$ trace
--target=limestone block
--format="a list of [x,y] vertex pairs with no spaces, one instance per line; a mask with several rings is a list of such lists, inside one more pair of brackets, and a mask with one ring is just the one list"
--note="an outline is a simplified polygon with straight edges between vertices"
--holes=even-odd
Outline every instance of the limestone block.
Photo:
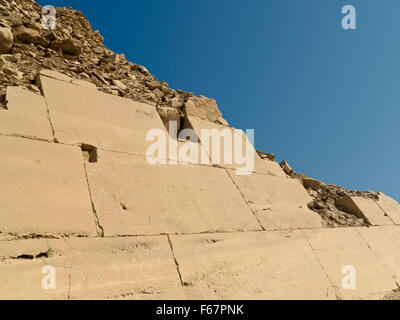
[[379,226],[380,225],[389,225],[393,224],[389,217],[385,213],[376,203],[373,199],[366,198],[360,197],[349,197],[347,196],[336,200],[336,203],[344,208],[351,213],[363,219],[371,225]]
[[[336,287],[338,295],[342,299],[379,299],[397,287],[396,283],[391,274],[354,228],[345,228],[341,229],[333,229],[303,230],[309,242],[327,274],[332,284]],[[351,282],[348,282],[349,271],[346,267],[354,268],[355,274],[355,290],[347,286]]]
[[161,130],[168,139],[168,134],[155,108],[145,104],[99,92],[88,87],[57,80],[41,74],[41,83],[49,109],[56,137],[60,142],[77,145],[83,143],[95,146],[100,149],[123,152],[141,155],[146,155],[147,149],[152,144],[146,141],[147,133],[153,129]]
[[[286,175],[280,167],[278,163],[270,161],[265,161],[261,159],[243,131],[241,131],[242,141],[242,146],[241,151],[234,148],[234,137],[233,133],[235,129],[204,120],[195,117],[189,116],[188,119],[191,126],[193,128],[203,145],[205,145],[206,141],[201,141],[201,133],[202,129],[214,130],[218,134],[220,134],[221,138],[218,144],[211,139],[209,139],[209,155],[213,162],[218,162],[219,165],[226,168],[236,169],[278,176],[282,177],[286,177]],[[246,145],[250,145],[250,150],[251,156],[254,161],[253,170],[246,168],[244,163],[241,163],[235,160],[235,151],[240,155],[246,156]],[[224,132],[227,132],[232,138],[230,141],[226,140],[222,137]],[[214,150],[217,150],[217,153],[221,159],[216,158],[213,155]],[[225,143],[227,143],[228,148],[227,149],[228,153],[225,157]]]
[[399,249],[400,247],[400,228],[397,226],[384,226],[380,227],[385,233],[393,242]]
[[96,235],[96,231],[84,169],[81,150],[75,147],[13,137],[0,136],[0,195],[0,210],[1,232],[5,234],[12,234],[23,236],[35,234],[44,235],[81,235],[91,236]]
[[5,54],[11,49],[13,45],[14,39],[13,35],[10,29],[2,27],[0,27],[0,54]]
[[53,138],[52,131],[48,116],[46,103],[43,97],[20,87],[8,87],[7,90],[6,97],[8,102],[7,106],[8,110],[4,110],[0,109],[0,134],[11,135],[16,135],[52,141]]
[[[153,237],[122,238],[106,239],[102,238],[94,239],[35,240],[3,242],[0,248],[0,298],[5,299],[148,299],[184,299],[183,291],[168,240],[166,236]],[[51,266],[55,268],[56,289],[44,290],[42,286],[42,281],[46,275],[41,272],[44,266]],[[26,258],[32,255],[34,259]]]
[[391,274],[394,279],[399,283],[400,277],[400,249],[396,246],[394,242],[385,231],[384,227],[372,227],[370,228],[358,228],[357,230],[360,234],[362,238],[366,241],[368,245],[381,262]]
[[261,223],[265,229],[269,230],[307,228],[322,228],[322,220],[318,214],[308,209],[307,205],[312,199],[298,180],[258,174],[254,174],[247,176],[237,176],[234,171],[228,169],[228,172],[248,203],[252,207]]
[[382,193],[379,193],[379,200],[376,201],[378,205],[387,215],[393,222],[395,224],[400,224],[400,204],[396,201],[388,196]]
[[303,178],[302,181],[305,188],[310,188],[315,191],[319,191],[319,190],[321,187],[322,183],[320,181],[310,178]]
[[88,179],[95,207],[106,236],[119,235],[144,235],[217,231],[248,230],[261,230],[252,212],[243,199],[235,186],[224,169],[195,165],[189,165],[149,164],[145,158],[130,155],[99,151],[99,163],[87,163]]
[[301,231],[277,231],[272,232],[263,232],[170,236],[175,256],[178,262],[183,281],[185,285],[185,291],[189,299],[261,299],[334,299],[335,296],[329,282],[311,249],[307,243]]
[[215,122],[222,117],[222,115],[215,100],[208,98],[200,96],[201,97],[190,97],[186,103],[184,107],[186,115],[191,116],[197,117],[203,119],[207,121]]
[[69,267],[61,265],[53,265],[56,276],[56,284],[55,288],[49,289],[48,284],[44,279],[49,273],[48,269],[43,269],[49,262],[49,256],[52,254],[46,240],[24,240],[22,241],[1,241],[0,246],[0,299],[5,300],[17,299],[20,300],[28,300],[32,299],[49,300],[51,299],[62,300],[68,299],[69,277],[70,272]]

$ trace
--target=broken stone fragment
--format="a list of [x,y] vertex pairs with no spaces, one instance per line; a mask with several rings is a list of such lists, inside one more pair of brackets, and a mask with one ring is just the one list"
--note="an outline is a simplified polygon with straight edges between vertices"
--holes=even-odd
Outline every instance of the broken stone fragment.
[[313,190],[318,191],[321,187],[322,183],[320,181],[310,178],[303,178],[303,184],[305,188],[311,188]]
[[169,122],[171,121],[175,121],[177,124],[177,129],[179,133],[180,127],[180,115],[177,109],[168,107],[157,107],[157,110],[160,116],[160,117],[168,131],[169,131]]
[[152,90],[156,89],[160,89],[162,88],[162,84],[160,82],[156,81],[148,81],[146,84],[147,87]]
[[12,33],[10,29],[6,28],[0,28],[0,54],[4,54],[9,52],[8,51],[12,48],[14,40],[13,34]]
[[262,151],[257,150],[257,154],[259,155],[261,159],[266,160],[274,161],[275,163],[276,159],[276,158],[274,154],[272,153],[266,153]]
[[0,16],[0,20],[2,23],[7,25],[11,27],[17,27],[21,25],[22,25],[22,20],[21,16],[15,15],[11,15],[7,16]]
[[13,67],[4,67],[3,70],[4,74],[6,74],[8,76],[17,80],[22,80],[23,78],[23,73],[18,70],[17,68]]
[[13,30],[13,35],[15,40],[22,43],[27,44],[33,44],[38,42],[41,37],[39,32],[37,30],[26,27],[22,25]]
[[76,56],[80,55],[81,51],[81,46],[79,42],[79,41],[73,39],[67,38],[69,39],[57,40],[53,41],[50,46],[51,49],[56,50],[56,51],[61,50],[63,53],[73,55],[71,56]]
[[280,164],[281,167],[286,174],[291,175],[289,174],[293,173],[293,170],[287,161],[283,160]]
[[215,100],[201,96],[199,97],[189,97],[184,107],[184,111],[187,116],[192,116],[196,117],[213,122],[215,122],[222,117],[222,115]]
[[179,108],[183,105],[184,101],[184,96],[180,95],[177,95],[169,101],[169,106],[172,108]]
[[230,127],[229,126],[229,124],[224,118],[220,117],[216,122],[222,125]]

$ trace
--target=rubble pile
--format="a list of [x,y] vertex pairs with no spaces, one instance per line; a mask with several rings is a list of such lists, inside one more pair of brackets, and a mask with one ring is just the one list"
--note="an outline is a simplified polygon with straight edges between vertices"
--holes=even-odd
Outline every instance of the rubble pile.
[[125,55],[115,53],[103,45],[103,38],[98,31],[92,29],[90,24],[81,12],[68,8],[56,8],[56,14],[57,24],[55,30],[46,30],[42,28],[42,7],[31,0],[0,0],[0,102],[4,105],[4,95],[7,86],[21,86],[35,92],[39,92],[39,87],[37,83],[37,76],[40,69],[49,69],[60,72],[73,78],[89,81],[95,84],[100,91],[156,106],[164,122],[178,119],[182,122],[186,112],[222,124],[228,124],[222,118],[215,100],[201,96],[196,98],[192,93],[171,89],[166,82],[158,80],[143,66],[127,61]]

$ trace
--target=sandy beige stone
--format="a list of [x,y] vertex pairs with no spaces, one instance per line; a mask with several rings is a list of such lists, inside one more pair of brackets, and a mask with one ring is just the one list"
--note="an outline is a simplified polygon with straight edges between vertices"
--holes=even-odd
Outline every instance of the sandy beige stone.
[[58,80],[67,82],[71,82],[72,80],[72,78],[64,74],[53,70],[47,69],[44,69],[40,70],[40,76],[44,76]]
[[[355,228],[344,228],[342,229],[333,229],[303,230],[309,242],[327,274],[331,282],[337,290],[341,299],[379,299],[383,297],[385,293],[397,288],[396,282],[392,277],[391,273],[387,270],[382,262],[368,246]],[[344,266],[351,266],[355,268],[356,279],[355,289],[347,289],[342,286],[344,278],[348,275],[348,271],[343,274]]]
[[400,250],[391,239],[387,233],[385,233],[384,229],[380,227],[372,227],[370,228],[357,228],[357,230],[361,236],[367,243],[368,245],[381,262],[391,274],[394,279],[399,283],[400,277]]
[[400,227],[396,226],[384,226],[380,227],[385,233],[393,242],[399,249],[400,247]]
[[60,264],[71,266],[71,276],[70,299],[125,299],[132,300],[147,299],[183,299],[184,297],[179,277],[169,244],[167,236],[158,237],[144,237],[105,239],[73,240],[62,243],[50,240],[49,245],[57,252],[62,252],[63,256],[59,258]]
[[276,231],[272,232],[265,232],[171,236],[174,253],[177,259],[185,287],[186,294],[189,299],[334,299],[335,295],[328,280],[301,231]]
[[258,174],[254,174],[247,176],[237,176],[233,170],[228,170],[228,172],[248,203],[252,207],[261,223],[266,230],[290,229],[305,228],[322,228],[322,220],[318,214],[308,209],[307,204],[311,202],[311,198],[298,180]]
[[201,96],[199,97],[189,97],[184,106],[185,113],[190,116],[193,116],[204,119],[204,120],[214,122],[221,118],[222,115],[215,100]]
[[382,193],[379,193],[379,200],[376,201],[378,205],[388,216],[392,221],[395,224],[400,224],[400,204],[396,201],[388,196]]
[[[37,240],[3,242],[0,248],[0,278],[3,284],[0,288],[0,297],[4,299],[16,298],[21,299],[184,299],[183,291],[168,240],[166,236],[158,237],[144,237],[116,239],[91,239]],[[47,265],[53,266],[56,270],[56,290],[42,290],[42,280],[46,274],[42,274],[42,268]],[[22,252],[26,255],[45,253],[47,254],[33,259],[15,258]]]
[[62,235],[67,234],[96,236],[95,224],[84,170],[81,150],[75,147],[13,137],[0,136],[0,182],[0,210],[1,232],[5,234],[28,235],[32,234],[49,235]]
[[152,143],[146,142],[146,137],[149,130],[158,129],[164,132],[168,136],[164,126],[155,108],[151,106],[130,100],[99,92],[85,86],[76,85],[44,76],[41,76],[41,82],[49,109],[56,137],[60,142],[77,145],[83,143],[89,144],[101,149],[115,151],[126,152],[145,156],[148,148]]
[[[17,299],[28,300],[34,299],[45,300],[63,300],[68,299],[70,266],[62,265],[56,265],[53,259],[47,258],[51,255],[50,248],[46,240],[24,240],[20,241],[0,241],[0,299],[5,300]],[[44,278],[49,274],[48,269],[42,269],[50,264],[55,268],[56,278],[56,288],[48,290],[48,287],[43,287]],[[49,284],[45,280],[44,284]]]
[[[214,143],[212,139],[209,139],[209,156],[215,164],[217,161],[220,166],[227,168],[235,169],[273,175],[282,177],[286,177],[286,175],[280,167],[278,163],[271,161],[265,161],[261,159],[243,131],[240,131],[242,138],[242,153],[238,153],[246,156],[246,145],[250,144],[251,154],[254,160],[254,170],[250,170],[244,166],[246,165],[235,161],[235,150],[233,140],[231,143],[231,147],[228,148],[229,152],[229,156],[233,161],[228,161],[224,154],[225,142],[224,138],[220,139],[219,146]],[[201,130],[204,129],[214,130],[222,136],[222,133],[226,131],[233,137],[233,133],[235,129],[231,128],[198,118],[190,116],[188,118],[190,125],[194,130],[201,141]],[[217,149],[220,158],[219,161],[212,154],[214,149]],[[202,144],[205,145],[206,141],[202,141]]]
[[351,213],[363,219],[371,225],[379,226],[380,225],[390,225],[394,223],[390,219],[385,213],[377,204],[373,199],[360,197],[351,197],[347,196],[336,200],[336,203],[341,206],[347,210]]
[[53,136],[46,105],[44,98],[41,96],[19,87],[8,87],[7,90],[6,97],[8,102],[7,106],[8,110],[4,109],[0,109],[0,134],[11,135],[16,135],[36,138],[46,140],[53,140]]
[[181,233],[215,231],[248,230],[261,230],[252,212],[243,199],[235,186],[224,169],[195,165],[150,165],[145,158],[103,151],[99,153],[99,163],[87,163],[88,177],[93,200],[101,224],[104,229],[105,235],[142,235],[168,233]]

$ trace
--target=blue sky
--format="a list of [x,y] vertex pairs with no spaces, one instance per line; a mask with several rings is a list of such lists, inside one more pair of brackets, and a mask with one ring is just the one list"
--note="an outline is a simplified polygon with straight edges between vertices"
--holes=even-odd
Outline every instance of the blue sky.
[[[67,6],[82,11],[92,24],[105,37],[105,45],[119,53],[124,53],[130,61],[146,66],[160,80],[165,80],[173,89],[180,89],[215,98],[224,116],[233,127],[255,129],[255,144],[257,149],[275,153],[279,160],[287,160],[296,171],[304,173],[328,183],[337,184],[347,188],[382,191],[400,201],[400,175],[398,169],[400,162],[399,136],[400,104],[400,1],[396,0],[204,0],[149,0],[143,1],[103,0],[39,0],[40,5]],[[357,9],[357,30],[342,30],[341,25],[341,8],[349,3]]]

